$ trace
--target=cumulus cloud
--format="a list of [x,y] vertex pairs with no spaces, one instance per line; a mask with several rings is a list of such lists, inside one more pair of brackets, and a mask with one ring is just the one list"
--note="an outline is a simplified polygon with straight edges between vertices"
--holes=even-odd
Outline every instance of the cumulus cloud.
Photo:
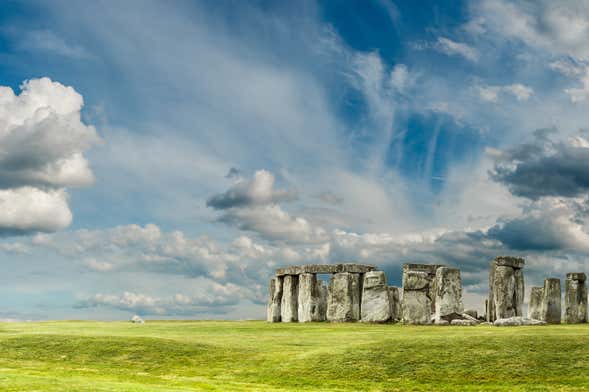
[[67,196],[64,187],[89,185],[95,180],[83,153],[100,140],[92,126],[85,125],[81,120],[80,113],[83,103],[82,96],[72,88],[64,86],[47,78],[27,80],[21,86],[21,93],[17,96],[10,87],[0,87],[0,202],[2,206],[0,210],[0,232],[7,233],[16,232],[23,233],[31,231],[55,231],[68,226],[72,218],[67,202]]
[[[262,206],[277,203],[281,201],[287,201],[296,199],[296,193],[291,191],[281,190],[274,190],[275,179],[273,174],[265,170],[255,171],[253,178],[249,181],[240,178],[232,187],[225,192],[211,197],[207,202],[207,206],[220,210],[238,207],[243,207]],[[231,178],[237,173],[230,171]]]
[[207,287],[208,291],[191,296],[179,293],[172,296],[163,298],[140,293],[130,292],[124,292],[120,295],[106,294],[100,293],[78,302],[75,307],[82,308],[108,307],[142,315],[170,316],[187,315],[192,315],[213,310],[217,312],[224,312],[223,307],[237,305],[242,297],[238,286],[231,284],[221,285],[216,283],[212,283]]
[[463,57],[468,60],[473,62],[477,62],[480,57],[478,51],[474,48],[464,43],[455,42],[445,37],[439,37],[434,47],[436,50],[449,56],[453,56],[457,55]]
[[582,135],[565,141],[552,141],[549,130],[536,131],[533,142],[520,145],[506,151],[499,157],[491,175],[494,180],[506,185],[513,194],[535,200],[541,197],[550,196],[575,197],[586,193],[589,189],[589,144]]

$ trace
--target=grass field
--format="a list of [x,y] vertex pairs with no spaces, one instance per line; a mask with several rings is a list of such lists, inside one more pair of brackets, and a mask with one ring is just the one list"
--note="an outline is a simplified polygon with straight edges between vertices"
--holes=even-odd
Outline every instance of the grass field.
[[488,326],[468,327],[415,327],[396,325],[332,324],[270,324],[256,321],[234,322],[148,322],[143,325],[120,322],[77,322],[0,323],[0,391],[174,391],[205,390],[220,391],[299,390],[384,391],[411,390],[493,390],[526,391],[558,390],[589,390],[589,325],[497,328]]

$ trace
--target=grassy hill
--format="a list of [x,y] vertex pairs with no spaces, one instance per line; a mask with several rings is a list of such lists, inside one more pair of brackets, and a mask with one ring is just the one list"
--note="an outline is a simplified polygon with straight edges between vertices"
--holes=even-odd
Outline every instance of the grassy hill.
[[332,324],[269,324],[257,321],[239,322],[148,322],[143,325],[120,322],[77,322],[0,323],[0,391],[174,391],[205,390],[218,391],[303,390],[374,391],[421,390],[507,390],[511,391],[550,390],[589,390],[589,325],[497,328],[488,326],[468,327],[415,327],[396,325]]

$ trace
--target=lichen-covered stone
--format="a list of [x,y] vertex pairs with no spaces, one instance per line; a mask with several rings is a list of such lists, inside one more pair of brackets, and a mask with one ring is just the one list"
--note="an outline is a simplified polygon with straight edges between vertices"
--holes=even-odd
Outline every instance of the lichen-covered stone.
[[298,321],[298,275],[287,275],[283,277],[283,291],[281,305],[281,322],[294,322]]
[[542,301],[543,293],[543,287],[531,287],[530,298],[528,306],[528,318],[539,320],[541,320]]
[[329,285],[327,311],[327,320],[334,322],[358,321],[360,317],[360,275],[355,273],[342,272],[333,275]]
[[402,312],[400,298],[400,288],[393,286],[388,286],[389,301],[391,306],[391,319],[394,321],[400,321],[402,317]]
[[375,270],[374,266],[370,265],[351,263],[344,263],[340,264],[313,264],[296,266],[292,266],[276,269],[276,276],[293,275],[297,275],[305,273],[322,274],[332,274],[344,272],[355,273],[364,273]]
[[497,266],[508,266],[512,268],[518,269],[522,269],[523,268],[525,264],[525,260],[524,259],[519,257],[505,256],[499,256],[494,259]]
[[560,279],[554,278],[550,278],[544,280],[543,297],[541,315],[541,320],[553,324],[560,324],[561,320],[561,292]]
[[587,323],[587,297],[586,276],[584,273],[567,273],[565,284],[565,312],[564,319],[565,323],[573,324],[578,323]]
[[493,321],[499,318],[506,318],[522,316],[525,286],[523,272],[524,260],[520,258],[504,256],[499,256],[491,264],[489,279],[489,294],[486,306],[487,315],[486,320]]
[[267,322],[281,322],[281,307],[283,284],[283,277],[274,277],[270,280],[269,289],[269,299],[267,313]]
[[496,318],[508,318],[517,316],[515,306],[515,291],[516,285],[514,273],[514,269],[510,266],[496,265],[493,283],[493,293],[496,316]]
[[325,312],[322,310],[326,307],[321,304],[322,299],[321,286],[322,282],[318,281],[316,274],[306,273],[299,275],[298,302],[298,322],[325,321]]
[[404,271],[403,276],[403,290],[427,290],[429,286],[431,281],[430,277],[427,272],[421,271]]
[[515,317],[496,319],[493,324],[495,326],[515,326],[538,325],[545,325],[546,323],[545,321],[537,320],[517,316]]
[[426,291],[410,290],[403,290],[402,310],[403,322],[409,324],[429,324],[431,321],[431,301],[428,296]]
[[364,274],[362,295],[361,302],[361,320],[364,322],[385,322],[391,320],[391,305],[387,286],[385,273],[382,271],[372,271]]
[[459,314],[463,313],[462,292],[462,283],[459,269],[446,267],[439,267],[436,272],[436,285],[435,308],[435,320],[444,319],[446,315]]

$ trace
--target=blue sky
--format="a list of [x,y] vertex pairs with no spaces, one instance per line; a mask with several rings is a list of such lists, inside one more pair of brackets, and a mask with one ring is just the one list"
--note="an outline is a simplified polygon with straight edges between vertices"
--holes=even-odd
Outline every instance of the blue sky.
[[501,253],[525,256],[527,287],[538,284],[546,277],[586,270],[589,238],[587,223],[589,151],[588,125],[589,81],[589,6],[582,2],[484,0],[456,2],[364,1],[226,1],[126,2],[4,1],[0,16],[0,134],[0,251],[4,265],[0,293],[0,319],[126,318],[135,313],[151,318],[263,318],[267,280],[278,265],[355,261],[374,264],[386,271],[390,284],[400,284],[400,266],[405,262],[435,262],[461,267],[467,306],[482,309],[490,260]]

